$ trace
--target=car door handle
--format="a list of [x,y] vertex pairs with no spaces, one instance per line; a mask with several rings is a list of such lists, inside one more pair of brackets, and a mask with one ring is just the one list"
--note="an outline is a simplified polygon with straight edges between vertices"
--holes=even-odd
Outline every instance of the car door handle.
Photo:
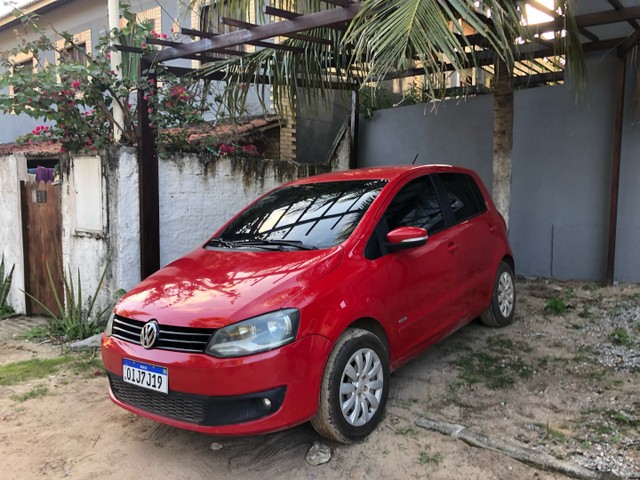
[[450,242],[448,245],[447,249],[449,253],[454,254],[458,247],[456,243]]

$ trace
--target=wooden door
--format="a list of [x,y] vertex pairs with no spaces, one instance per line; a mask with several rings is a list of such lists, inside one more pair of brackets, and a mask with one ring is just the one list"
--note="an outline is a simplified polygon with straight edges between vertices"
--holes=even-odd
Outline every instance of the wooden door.
[[[21,181],[22,216],[23,224],[23,241],[25,265],[25,291],[32,295],[49,308],[55,314],[59,313],[47,270],[48,266],[60,299],[63,303],[62,256],[61,245],[62,223],[60,195],[60,185],[42,182],[27,182]],[[47,314],[46,310],[27,295],[26,300],[26,313],[30,315],[41,314]]]

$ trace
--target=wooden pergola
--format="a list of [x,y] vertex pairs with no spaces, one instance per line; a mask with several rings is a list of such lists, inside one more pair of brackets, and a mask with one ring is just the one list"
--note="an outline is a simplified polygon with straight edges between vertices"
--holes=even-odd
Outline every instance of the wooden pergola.
[[[322,0],[327,8],[320,11],[304,14],[266,6],[264,12],[273,21],[258,26],[239,19],[223,18],[221,22],[237,29],[229,33],[218,34],[182,27],[181,33],[200,39],[183,43],[147,37],[147,43],[161,46],[159,50],[148,52],[133,47],[119,46],[120,50],[141,54],[140,75],[149,75],[153,64],[181,59],[197,60],[207,63],[223,60],[219,55],[244,55],[243,46],[286,50],[294,54],[304,52],[303,48],[278,43],[279,38],[290,38],[312,43],[331,44],[328,40],[314,35],[308,31],[321,28],[345,30],[363,5],[347,0]],[[607,272],[607,282],[612,283],[614,265],[624,101],[627,58],[630,51],[640,43],[640,6],[628,6],[619,0],[602,0],[603,8],[597,11],[581,12],[574,17],[580,32],[583,51],[615,50],[618,58],[614,134],[614,150],[612,154],[612,177]],[[148,117],[148,102],[141,91],[138,96],[139,159],[140,179],[141,277],[144,278],[160,268],[158,164],[154,132]],[[535,83],[545,83],[564,79],[562,68],[552,69],[538,68],[540,64],[531,64],[537,60],[556,56],[553,45],[544,38],[544,33],[563,31],[564,19],[556,12],[536,2],[533,7],[546,15],[552,20],[527,27],[533,42],[518,46],[516,68],[526,80]],[[470,66],[480,67],[494,65],[495,54],[479,35],[469,34],[466,41],[476,50]],[[357,94],[354,94],[351,125],[352,159],[357,158],[357,123],[358,115]],[[426,74],[424,67],[387,75],[383,80]],[[178,75],[190,74],[193,69],[170,67]],[[213,80],[225,80],[224,72],[215,72],[207,77]],[[356,81],[352,87],[355,93],[360,86]],[[256,82],[266,81],[257,77]]]

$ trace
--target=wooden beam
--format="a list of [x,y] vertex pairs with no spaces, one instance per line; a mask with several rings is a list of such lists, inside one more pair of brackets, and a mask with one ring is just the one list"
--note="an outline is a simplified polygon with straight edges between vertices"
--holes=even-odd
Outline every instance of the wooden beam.
[[[575,21],[578,28],[584,28],[621,22],[640,18],[640,6],[622,8],[621,10],[609,10],[575,16]],[[538,33],[543,33],[549,31],[558,31],[564,29],[564,18],[561,17],[553,21],[532,25],[526,28],[531,34]]]
[[[284,37],[290,38],[297,39],[309,42],[331,45],[333,43],[329,40],[324,38],[308,35],[300,34],[289,34]],[[222,22],[228,25],[233,26],[240,28],[252,29],[258,27],[258,25],[252,23],[230,18],[223,17]],[[304,49],[296,48],[303,51],[305,50]]]
[[165,68],[170,72],[174,74],[179,77],[183,77],[196,74],[199,79],[214,80],[220,81],[225,79],[226,75],[224,72],[212,72],[205,75],[197,74],[198,70],[197,68],[179,67],[169,66]]
[[265,14],[272,16],[275,16],[281,18],[289,19],[293,19],[301,16],[301,14],[269,6],[266,6],[264,10]]
[[[155,143],[155,126],[151,124],[149,116],[149,101],[145,98],[147,94],[142,89],[138,89],[138,153],[139,175],[139,201],[140,223],[140,272],[142,280],[160,268],[159,210],[158,158]],[[139,66],[139,72],[140,78],[147,78],[155,80],[155,75],[150,75],[151,62],[142,57]],[[157,85],[154,80],[153,85]]]
[[618,52],[619,56],[623,56],[630,50],[639,44],[640,44],[640,30],[635,30],[632,34],[627,37],[618,48]]
[[[294,46],[278,44],[277,43],[261,41],[252,41],[247,43],[251,45],[265,48],[269,48],[277,50],[288,51],[296,53],[304,53],[304,48]],[[250,29],[257,27],[257,25],[226,17],[222,17],[221,22],[226,25],[239,28]]]
[[261,25],[249,30],[244,29],[210,38],[204,38],[198,41],[174,47],[168,47],[157,53],[153,52],[148,56],[149,60],[162,62],[178,58],[186,54],[202,53],[210,51],[225,49],[246,43],[299,32],[306,30],[323,27],[331,27],[337,24],[351,21],[361,8],[361,4],[351,4],[350,6],[321,11],[316,13],[305,15],[288,20]]
[[620,168],[622,144],[624,113],[624,105],[626,82],[626,54],[618,58],[616,88],[616,107],[614,123],[613,140],[612,169],[611,180],[610,203],[608,247],[606,273],[606,283],[611,286],[614,281],[616,243],[619,192]]
[[589,30],[585,28],[579,28],[579,32],[584,36],[593,42],[597,42],[600,41],[600,38]]
[[[618,0],[608,0],[609,4],[613,6],[616,10],[621,10],[625,8],[623,4]],[[628,22],[633,28],[637,30],[640,29],[640,25],[637,21],[633,20],[629,20]]]
[[349,5],[353,3],[349,0],[320,0],[322,1],[325,3],[326,3],[342,7],[348,6]]
[[117,49],[117,50],[122,52],[133,53],[144,54],[145,50],[139,47],[135,47],[124,45],[119,45],[117,44],[113,46]]
[[542,83],[557,82],[564,80],[565,76],[563,70],[558,72],[550,72],[533,75],[522,77],[514,77],[513,82],[514,86],[521,87],[531,85],[537,85]]

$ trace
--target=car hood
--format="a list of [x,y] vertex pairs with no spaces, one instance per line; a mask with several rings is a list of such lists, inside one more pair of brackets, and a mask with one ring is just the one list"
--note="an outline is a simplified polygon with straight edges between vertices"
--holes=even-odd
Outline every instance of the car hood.
[[160,323],[198,328],[219,328],[234,322],[279,309],[297,306],[288,302],[312,283],[317,281],[338,266],[342,257],[342,247],[323,250],[272,252],[200,248],[166,266],[143,281],[122,298],[115,310],[116,314],[143,321],[157,319]]

